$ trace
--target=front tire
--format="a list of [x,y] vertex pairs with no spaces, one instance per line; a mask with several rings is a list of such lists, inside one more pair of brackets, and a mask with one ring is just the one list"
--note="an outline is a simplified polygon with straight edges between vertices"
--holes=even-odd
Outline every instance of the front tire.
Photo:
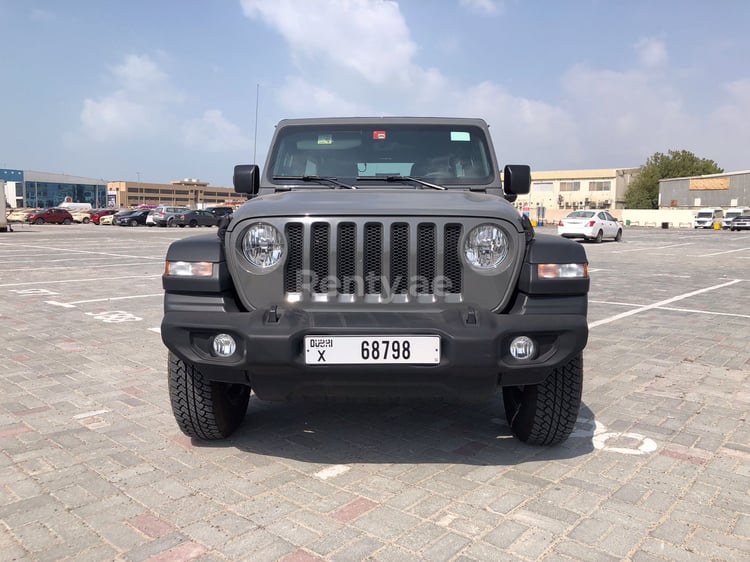
[[579,354],[564,365],[553,370],[543,382],[535,385],[503,387],[503,400],[507,419],[513,433],[522,442],[534,445],[553,445],[565,441],[573,431],[580,407],[583,383],[583,356]]
[[617,233],[614,239],[616,243],[617,242],[620,242],[622,238],[622,229],[618,229]]
[[247,385],[210,381],[194,366],[181,360],[170,352],[168,356],[168,378],[170,399],[174,416],[181,431],[189,437],[204,440],[215,440],[227,438],[234,432],[244,419],[249,401],[250,387]]

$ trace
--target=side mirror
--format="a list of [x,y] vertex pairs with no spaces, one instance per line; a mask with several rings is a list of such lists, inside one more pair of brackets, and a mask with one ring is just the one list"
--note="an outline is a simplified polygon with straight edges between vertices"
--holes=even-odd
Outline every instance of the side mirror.
[[531,173],[530,166],[526,165],[506,165],[504,169],[503,180],[503,190],[506,195],[515,195],[528,194],[531,186]]
[[234,168],[233,183],[235,192],[240,193],[246,193],[249,198],[254,196],[258,193],[259,187],[259,179],[260,171],[258,165],[253,164],[251,165],[236,165]]

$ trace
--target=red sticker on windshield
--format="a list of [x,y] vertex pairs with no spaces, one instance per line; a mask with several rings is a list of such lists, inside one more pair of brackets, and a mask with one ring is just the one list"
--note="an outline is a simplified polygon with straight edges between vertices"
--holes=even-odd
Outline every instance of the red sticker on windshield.
[[386,140],[386,131],[373,131],[373,140]]

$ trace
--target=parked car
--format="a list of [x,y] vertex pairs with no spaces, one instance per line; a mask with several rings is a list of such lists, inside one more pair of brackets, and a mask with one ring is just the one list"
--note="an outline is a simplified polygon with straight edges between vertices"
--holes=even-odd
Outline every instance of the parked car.
[[91,218],[90,215],[91,211],[72,211],[71,213],[74,222],[83,224],[87,224],[91,222]]
[[100,225],[113,225],[114,223],[114,218],[116,213],[112,214],[101,216],[98,223]]
[[126,214],[121,215],[116,221],[115,224],[122,226],[129,226],[133,227],[146,224],[146,219],[151,210],[147,209],[138,209]]
[[745,215],[741,215],[733,219],[729,227],[731,231],[750,230],[750,213]]
[[175,215],[184,213],[190,211],[189,207],[169,206],[160,206],[153,210],[153,218],[154,224],[161,227],[172,226],[176,226],[175,221]]
[[598,243],[605,238],[611,238],[619,242],[622,237],[622,227],[619,221],[607,211],[603,210],[579,210],[571,213],[566,217],[559,221],[558,226],[558,234],[567,238],[581,238],[585,240],[593,240]]
[[133,209],[121,209],[113,215],[112,224],[119,225],[121,220],[122,220],[130,214],[136,211]]
[[216,226],[218,222],[218,217],[207,210],[192,210],[182,214],[175,215],[174,219],[177,226],[182,227],[188,226],[192,228],[199,226]]
[[62,208],[47,208],[27,215],[26,222],[37,224],[51,223],[54,224],[70,224],[73,222],[73,218],[70,212]]
[[8,222],[26,222],[27,217],[31,214],[38,211],[38,209],[28,208],[20,208],[11,211],[7,216]]
[[103,208],[101,209],[97,209],[91,212],[90,216],[91,222],[98,225],[103,217],[110,215],[114,215],[117,211],[116,209],[112,208]]
[[234,213],[234,208],[230,206],[213,206],[215,207],[210,207],[205,210],[213,214],[218,218],[227,215]]

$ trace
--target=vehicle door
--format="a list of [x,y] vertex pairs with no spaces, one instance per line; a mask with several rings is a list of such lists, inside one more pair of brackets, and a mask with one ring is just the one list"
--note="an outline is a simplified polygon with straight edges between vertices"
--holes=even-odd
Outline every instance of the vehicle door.
[[617,224],[613,217],[605,211],[601,211],[597,213],[597,218],[601,221],[604,237],[614,237],[617,232]]

